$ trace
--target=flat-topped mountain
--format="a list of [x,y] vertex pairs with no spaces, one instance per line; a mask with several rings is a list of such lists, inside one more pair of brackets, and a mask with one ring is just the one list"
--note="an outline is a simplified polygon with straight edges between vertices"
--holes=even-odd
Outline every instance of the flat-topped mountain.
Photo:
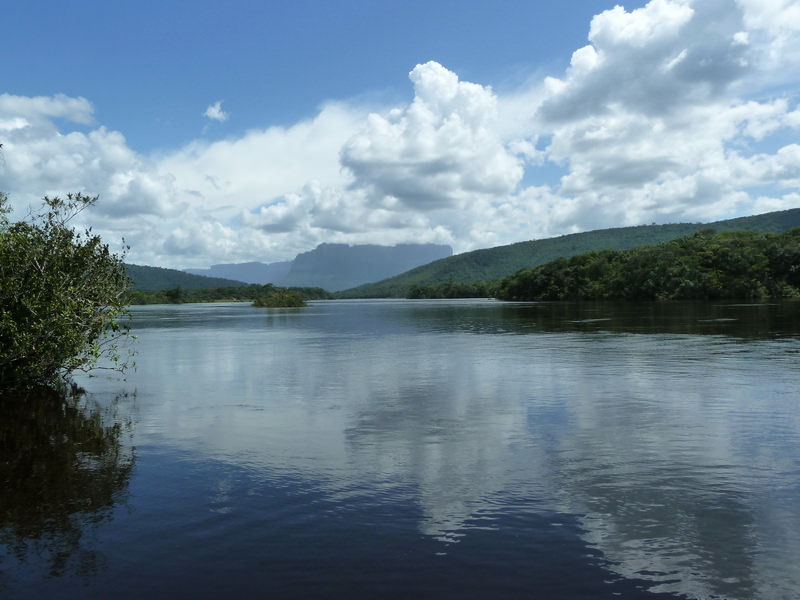
[[259,284],[272,283],[281,286],[308,287],[321,287],[330,291],[343,290],[367,283],[385,279],[439,259],[452,256],[452,248],[446,245],[426,244],[399,244],[394,246],[333,244],[325,243],[310,251],[299,254],[292,261],[269,263],[253,262],[233,264],[217,264],[208,269],[186,269],[187,273],[212,277],[218,277]]
[[393,276],[442,258],[452,256],[452,248],[446,245],[424,244],[401,244],[393,246],[369,245],[321,244],[311,251],[299,254],[292,262],[288,274],[275,283],[282,286],[321,287],[330,291],[338,291]]

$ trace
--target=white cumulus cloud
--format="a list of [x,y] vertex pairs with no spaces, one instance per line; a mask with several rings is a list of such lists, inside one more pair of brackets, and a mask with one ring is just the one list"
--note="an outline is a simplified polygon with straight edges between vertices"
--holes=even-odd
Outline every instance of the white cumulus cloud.
[[354,187],[367,189],[377,202],[386,197],[394,198],[407,207],[422,211],[453,206],[485,194],[500,196],[511,193],[522,178],[523,168],[520,159],[505,147],[497,132],[497,101],[491,90],[477,84],[459,81],[456,75],[434,61],[415,67],[409,74],[415,90],[415,98],[408,107],[395,109],[384,115],[370,114],[364,129],[348,141],[342,151],[341,162],[354,176]]
[[[655,0],[631,12],[619,6],[598,15],[587,25],[587,43],[574,51],[568,69],[501,94],[482,82],[469,82],[436,61],[408,67],[412,100],[387,107],[323,99],[317,113],[288,126],[265,126],[220,141],[196,140],[174,151],[145,156],[130,149],[123,134],[97,123],[90,100],[59,95],[38,98],[0,94],[0,185],[20,212],[44,195],[81,191],[102,197],[85,219],[111,241],[124,237],[132,247],[130,261],[173,267],[205,266],[221,262],[286,260],[323,242],[362,243],[438,242],[452,244],[456,252],[601,227],[660,222],[712,220],[798,206],[800,108],[797,101],[800,22],[797,0]],[[209,106],[203,115],[218,122],[228,118],[221,101]]]
[[[589,45],[576,51],[565,76],[545,82],[546,96],[537,112],[539,131],[551,137],[545,156],[566,168],[558,194],[578,200],[570,220],[576,230],[605,226],[683,220],[707,220],[755,212],[755,198],[747,191],[749,187],[775,186],[777,194],[794,180],[783,170],[762,168],[765,163],[782,163],[778,158],[788,152],[777,143],[766,156],[754,149],[760,142],[792,125],[794,107],[784,96],[764,98],[764,90],[783,80],[791,61],[777,59],[763,35],[767,28],[790,16],[775,5],[756,19],[756,3],[722,0],[655,0],[631,13],[618,6],[595,17],[590,28]],[[797,46],[796,29],[779,27],[782,49]],[[773,206],[790,208],[793,196],[774,197]]]
[[222,101],[217,101],[215,104],[209,105],[203,115],[208,118],[220,122],[228,121],[229,115],[227,112],[222,109]]

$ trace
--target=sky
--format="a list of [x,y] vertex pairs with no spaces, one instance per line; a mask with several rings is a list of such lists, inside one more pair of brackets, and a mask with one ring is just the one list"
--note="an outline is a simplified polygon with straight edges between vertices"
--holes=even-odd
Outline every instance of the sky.
[[322,243],[370,244],[439,243],[459,252],[601,228],[657,223],[703,222],[800,207],[800,0],[498,0],[416,0],[172,1],[6,0],[0,25],[5,55],[0,66],[0,190],[7,193],[16,218],[22,218],[45,197],[79,192],[100,198],[76,223],[101,234],[113,251],[129,245],[127,262],[174,268],[204,267],[221,263],[285,261]]

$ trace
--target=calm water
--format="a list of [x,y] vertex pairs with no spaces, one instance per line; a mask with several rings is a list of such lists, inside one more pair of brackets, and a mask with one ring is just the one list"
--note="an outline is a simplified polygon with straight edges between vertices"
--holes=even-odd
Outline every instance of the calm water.
[[140,307],[135,310],[139,368],[124,381],[83,377],[89,397],[63,419],[14,414],[0,439],[7,455],[0,478],[0,598],[550,598],[668,598],[797,599],[800,593],[800,305],[711,305],[505,304],[486,301],[339,301],[316,303],[299,310],[264,310],[236,304]]

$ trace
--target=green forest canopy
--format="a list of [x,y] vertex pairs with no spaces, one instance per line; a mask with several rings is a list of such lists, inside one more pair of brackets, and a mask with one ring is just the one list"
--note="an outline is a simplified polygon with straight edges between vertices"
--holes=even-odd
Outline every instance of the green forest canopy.
[[718,234],[708,229],[673,241],[624,250],[601,250],[570,257],[563,257],[536,267],[522,270],[500,281],[495,288],[496,298],[503,300],[587,300],[620,299],[636,300],[793,298],[800,297],[800,227],[781,234],[746,232],[727,232]]

